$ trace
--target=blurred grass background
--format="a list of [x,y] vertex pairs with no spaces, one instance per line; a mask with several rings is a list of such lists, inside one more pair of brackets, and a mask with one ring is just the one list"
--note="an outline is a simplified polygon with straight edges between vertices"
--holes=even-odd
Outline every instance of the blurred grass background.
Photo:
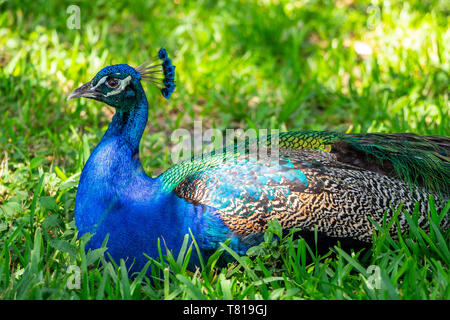
[[[166,48],[176,67],[177,89],[169,102],[162,98],[156,88],[145,86],[150,105],[148,127],[141,144],[141,158],[148,173],[156,175],[170,166],[170,133],[177,128],[192,128],[194,120],[202,120],[204,128],[278,128],[282,130],[326,130],[362,132],[409,132],[449,135],[450,9],[448,1],[315,1],[256,0],[152,1],[16,1],[0,0],[0,245],[14,232],[15,226],[28,221],[35,227],[52,213],[58,213],[69,225],[73,220],[73,205],[79,173],[90,152],[106,130],[113,113],[109,107],[86,99],[66,102],[68,93],[94,76],[97,71],[107,65],[121,63],[137,66],[156,54],[160,47]],[[69,29],[67,7],[77,5],[81,9],[80,29]]]

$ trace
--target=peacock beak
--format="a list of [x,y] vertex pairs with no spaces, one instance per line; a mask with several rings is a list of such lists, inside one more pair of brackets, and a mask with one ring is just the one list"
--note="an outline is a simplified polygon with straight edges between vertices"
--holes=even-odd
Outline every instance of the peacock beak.
[[98,99],[99,95],[100,94],[95,91],[95,89],[92,85],[92,80],[76,89],[68,95],[67,100],[71,100],[70,99],[82,97],[94,99]]

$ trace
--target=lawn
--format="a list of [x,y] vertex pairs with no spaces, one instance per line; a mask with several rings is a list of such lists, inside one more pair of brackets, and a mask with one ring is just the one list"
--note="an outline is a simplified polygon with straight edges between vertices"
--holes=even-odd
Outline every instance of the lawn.
[[[148,174],[155,176],[172,166],[170,133],[179,128],[193,129],[194,120],[201,120],[204,128],[259,128],[289,130],[330,130],[344,132],[409,132],[449,136],[450,8],[447,1],[296,1],[274,0],[136,1],[131,5],[125,1],[0,1],[0,299],[450,299],[450,231],[433,228],[427,233],[417,227],[414,211],[409,213],[410,231],[394,240],[387,231],[395,219],[379,227],[369,252],[347,252],[336,246],[325,254],[319,254],[303,239],[281,234],[279,225],[274,221],[265,235],[265,241],[241,257],[224,245],[194,272],[186,270],[186,263],[196,244],[187,235],[180,254],[172,255],[162,247],[160,258],[147,263],[154,277],[152,281],[144,276],[145,270],[135,278],[128,276],[123,263],[105,262],[102,248],[84,254],[86,238],[78,239],[74,221],[74,202],[79,176],[85,162],[107,128],[114,111],[105,105],[87,99],[65,100],[72,90],[89,80],[104,66],[121,63],[137,66],[156,54],[160,47],[166,48],[176,66],[177,89],[168,102],[155,87],[145,86],[149,103],[149,122],[140,147],[141,160]],[[80,8],[80,29],[69,28],[72,14],[66,10],[74,3]],[[237,260],[225,266],[217,266],[216,261],[224,251]],[[430,209],[430,222],[436,222],[450,210],[450,201],[441,213]]]

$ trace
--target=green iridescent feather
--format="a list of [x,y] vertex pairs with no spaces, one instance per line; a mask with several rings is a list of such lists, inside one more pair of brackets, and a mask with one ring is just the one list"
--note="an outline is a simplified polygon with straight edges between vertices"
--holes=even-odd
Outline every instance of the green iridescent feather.
[[391,163],[396,174],[405,181],[411,184],[419,184],[430,190],[438,193],[447,194],[450,192],[450,163],[449,159],[450,147],[450,139],[442,136],[423,136],[412,134],[389,134],[370,133],[366,134],[357,134],[344,136],[342,140],[349,143],[352,147],[377,160],[382,168],[386,162]]

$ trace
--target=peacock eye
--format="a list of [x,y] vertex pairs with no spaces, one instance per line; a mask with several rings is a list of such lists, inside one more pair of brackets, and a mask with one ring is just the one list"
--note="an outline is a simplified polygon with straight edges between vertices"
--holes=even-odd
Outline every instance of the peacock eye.
[[115,78],[108,78],[106,81],[106,85],[110,88],[116,88],[119,84],[119,80]]

